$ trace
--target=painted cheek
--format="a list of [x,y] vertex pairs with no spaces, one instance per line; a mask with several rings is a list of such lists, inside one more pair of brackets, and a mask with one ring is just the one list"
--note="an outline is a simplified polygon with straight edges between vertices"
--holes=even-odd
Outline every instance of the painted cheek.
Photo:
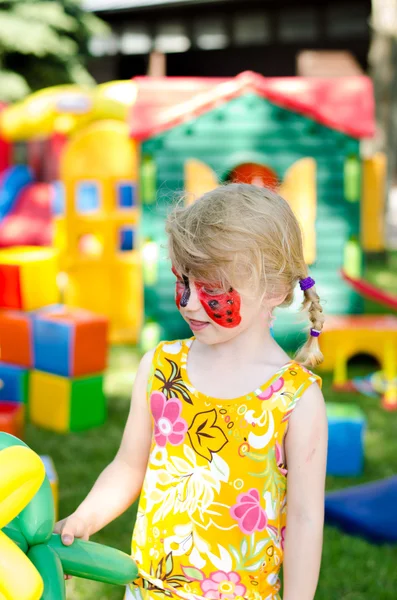
[[204,289],[204,285],[196,282],[196,287],[199,300],[209,317],[216,323],[226,328],[233,328],[237,326],[241,323],[240,306],[241,308],[241,298],[238,292],[230,287],[229,292],[217,295],[208,294]]

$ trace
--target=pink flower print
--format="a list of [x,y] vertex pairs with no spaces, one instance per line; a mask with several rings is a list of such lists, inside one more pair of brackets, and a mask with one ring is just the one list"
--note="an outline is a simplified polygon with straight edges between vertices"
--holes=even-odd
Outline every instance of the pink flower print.
[[258,395],[258,398],[262,400],[269,400],[272,396],[275,393],[281,390],[284,385],[284,381],[283,377],[281,377],[278,379],[270,386],[265,390]]
[[260,499],[258,491],[254,488],[245,493],[240,494],[237,498],[237,504],[231,507],[230,512],[232,518],[238,521],[239,528],[243,533],[248,535],[256,531],[262,531],[266,528],[268,520],[266,513],[260,505]]
[[282,448],[278,442],[276,442],[275,447],[275,455],[277,466],[278,468],[280,473],[284,475],[287,475],[287,470],[284,465],[283,451]]
[[285,538],[286,527],[284,525],[281,529],[281,549],[284,550]]
[[165,447],[168,441],[170,444],[175,446],[179,445],[184,441],[188,427],[187,423],[180,415],[182,406],[181,401],[177,398],[170,398],[168,401],[162,392],[152,392],[150,399],[150,404],[151,410],[155,424],[154,436],[156,442],[159,447]]
[[235,572],[230,572],[228,573],[221,571],[210,573],[210,577],[200,582],[200,585],[205,597],[212,600],[232,600],[237,596],[243,596],[246,591],[246,587],[240,583],[241,578],[239,574]]

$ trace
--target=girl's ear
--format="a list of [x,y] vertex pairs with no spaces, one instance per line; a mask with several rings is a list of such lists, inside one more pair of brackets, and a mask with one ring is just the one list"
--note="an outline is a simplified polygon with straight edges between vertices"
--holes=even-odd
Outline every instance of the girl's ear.
[[271,311],[275,308],[281,305],[286,299],[288,294],[287,292],[283,292],[281,293],[278,289],[278,293],[273,295],[268,295],[263,298],[263,304]]

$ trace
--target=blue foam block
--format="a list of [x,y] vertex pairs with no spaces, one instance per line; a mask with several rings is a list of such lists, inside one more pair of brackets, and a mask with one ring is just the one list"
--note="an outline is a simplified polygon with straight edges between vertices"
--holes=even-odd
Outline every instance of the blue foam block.
[[362,473],[364,465],[364,438],[366,427],[366,419],[364,414],[358,406],[333,403],[327,403],[328,433],[329,438],[328,443],[327,474],[335,476],[358,476]]
[[2,362],[0,362],[0,400],[4,401],[19,402],[27,402],[27,380],[29,372],[28,370],[21,367]]
[[71,324],[61,321],[53,321],[45,320],[45,313],[51,312],[44,309],[43,314],[44,318],[40,318],[40,314],[37,314],[33,320],[33,329],[34,369],[67,377],[71,376],[71,372],[72,368],[71,359],[74,335],[74,329]]
[[326,494],[325,507],[325,519],[328,524],[337,526],[346,533],[359,536],[364,538],[372,543],[397,543],[397,513],[396,509],[397,491],[397,475],[390,478]]

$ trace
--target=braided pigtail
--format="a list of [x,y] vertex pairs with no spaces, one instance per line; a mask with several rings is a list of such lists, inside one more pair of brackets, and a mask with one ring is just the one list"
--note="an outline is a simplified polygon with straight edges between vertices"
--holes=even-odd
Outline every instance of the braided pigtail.
[[318,339],[322,331],[324,322],[323,308],[320,303],[320,299],[315,289],[315,282],[309,276],[300,280],[300,286],[304,294],[303,309],[308,310],[311,325],[310,334],[305,344],[301,347],[296,356],[296,360],[304,365],[314,368],[323,362],[323,356],[320,348]]

